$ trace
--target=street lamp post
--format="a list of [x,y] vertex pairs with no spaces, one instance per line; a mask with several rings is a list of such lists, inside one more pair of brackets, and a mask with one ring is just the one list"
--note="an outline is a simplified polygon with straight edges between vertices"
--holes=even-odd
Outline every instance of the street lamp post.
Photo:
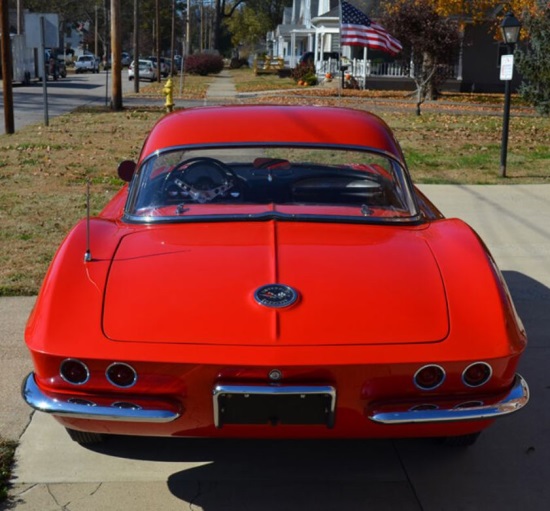
[[510,108],[510,84],[513,73],[513,54],[515,45],[518,41],[521,24],[517,18],[512,13],[508,13],[501,24],[502,37],[507,49],[507,55],[503,55],[501,61],[501,79],[505,81],[505,96],[504,107],[500,165],[501,177],[506,177],[506,166],[508,139]]

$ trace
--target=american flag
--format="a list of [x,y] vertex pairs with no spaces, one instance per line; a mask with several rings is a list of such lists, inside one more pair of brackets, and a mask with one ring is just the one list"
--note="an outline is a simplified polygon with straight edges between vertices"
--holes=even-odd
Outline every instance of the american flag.
[[383,27],[371,21],[368,16],[347,2],[343,1],[341,3],[342,16],[341,25],[341,45],[368,47],[375,50],[380,50],[394,55],[399,53],[402,49],[401,43],[387,32]]

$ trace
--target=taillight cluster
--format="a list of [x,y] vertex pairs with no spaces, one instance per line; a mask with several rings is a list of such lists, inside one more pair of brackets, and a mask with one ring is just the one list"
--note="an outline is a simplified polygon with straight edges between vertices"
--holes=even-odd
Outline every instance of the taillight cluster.
[[66,359],[61,363],[60,372],[62,378],[67,382],[76,385],[81,385],[87,382],[90,377],[90,373],[88,367],[83,363],[78,360],[72,359]]
[[[446,372],[440,365],[434,364],[429,364],[420,368],[415,374],[413,379],[415,386],[422,390],[433,390],[442,385],[446,377]],[[467,387],[474,388],[482,386],[489,381],[492,375],[492,369],[490,365],[485,362],[476,362],[467,366],[462,373],[462,381]]]
[[[105,372],[106,379],[114,386],[120,388],[130,388],[137,382],[137,373],[133,367],[128,364],[120,362],[116,362],[109,365]],[[72,359],[66,359],[61,363],[60,370],[60,376],[67,382],[74,385],[81,385],[86,383],[90,377],[90,372],[86,364],[80,360]]]
[[422,390],[433,390],[440,386],[445,381],[446,374],[443,368],[438,365],[433,364],[424,366],[417,371],[414,376],[414,382],[416,386]]
[[486,383],[491,378],[492,374],[492,369],[490,365],[486,363],[482,362],[477,362],[470,365],[463,371],[462,376],[462,382],[469,387],[478,387]]
[[123,388],[127,388],[131,387],[136,383],[137,379],[137,374],[135,370],[129,365],[124,363],[113,363],[107,368],[106,373],[107,380],[113,385],[117,387]]

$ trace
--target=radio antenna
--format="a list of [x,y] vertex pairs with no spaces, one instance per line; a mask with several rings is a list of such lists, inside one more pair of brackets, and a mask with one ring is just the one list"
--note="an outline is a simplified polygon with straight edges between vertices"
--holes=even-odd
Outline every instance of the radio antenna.
[[90,247],[90,180],[89,176],[87,180],[86,199],[86,251],[84,257],[84,262],[91,262],[92,258]]

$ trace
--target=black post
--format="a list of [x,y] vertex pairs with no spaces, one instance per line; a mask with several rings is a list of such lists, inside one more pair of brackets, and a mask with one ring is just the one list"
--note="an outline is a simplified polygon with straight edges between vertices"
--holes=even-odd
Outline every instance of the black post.
[[520,21],[514,16],[512,12],[508,12],[504,18],[500,26],[503,40],[506,46],[507,52],[506,66],[504,56],[501,57],[501,79],[505,81],[505,96],[503,120],[503,124],[501,148],[501,158],[500,165],[501,177],[506,177],[506,165],[508,142],[509,123],[510,111],[510,82],[513,77],[513,55],[515,45],[519,38],[521,27]]
[[510,94],[511,96],[510,87],[510,80],[505,80],[505,96],[504,107],[503,122],[500,165],[501,177],[506,177],[506,164],[507,158],[508,136],[509,128],[510,106]]
[[4,122],[5,134],[13,134],[15,131],[14,117],[13,98],[11,46],[11,41],[9,33],[9,12],[7,0],[0,0],[1,41],[0,55],[3,78],[3,86]]

